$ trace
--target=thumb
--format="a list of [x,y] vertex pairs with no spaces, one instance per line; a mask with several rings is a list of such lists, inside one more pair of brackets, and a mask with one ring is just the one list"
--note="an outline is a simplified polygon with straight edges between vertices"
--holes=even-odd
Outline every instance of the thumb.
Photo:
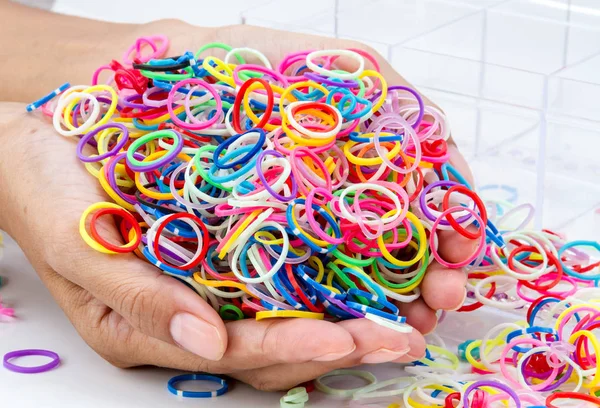
[[84,241],[74,238],[61,250],[53,250],[61,256],[47,257],[54,260],[50,265],[61,275],[85,289],[120,315],[135,329],[149,336],[178,346],[207,360],[220,360],[227,347],[227,334],[224,323],[216,311],[196,293],[180,281],[164,274],[156,268],[130,254],[118,256],[101,254],[86,246]]

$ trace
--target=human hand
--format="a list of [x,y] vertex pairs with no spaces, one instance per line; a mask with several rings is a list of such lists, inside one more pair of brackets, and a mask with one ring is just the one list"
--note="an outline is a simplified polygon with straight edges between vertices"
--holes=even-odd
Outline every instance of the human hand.
[[[78,235],[79,216],[91,204],[108,198],[76,159],[74,143],[55,134],[51,127],[36,117],[27,116],[21,104],[3,104],[0,110],[0,135],[2,150],[0,161],[0,183],[3,187],[0,226],[16,238],[42,279],[86,342],[109,362],[121,367],[149,364],[186,370],[228,374],[261,389],[284,389],[332,370],[362,363],[408,362],[424,356],[425,341],[419,332],[431,332],[436,322],[434,310],[458,308],[464,298],[466,277],[461,270],[449,270],[433,262],[422,283],[422,298],[410,304],[401,304],[401,312],[417,330],[406,336],[363,319],[333,323],[315,320],[241,321],[224,324],[216,312],[188,288],[132,255],[113,257],[100,254],[88,248]],[[355,43],[246,27],[229,27],[216,30],[202,40],[195,36],[180,36],[181,28],[172,36],[167,25],[156,31],[170,35],[174,53],[214,40],[265,50],[268,57],[275,61],[286,51],[296,49],[357,47]],[[449,261],[460,261],[472,252],[474,244],[461,236],[446,231],[440,234],[440,253]],[[382,70],[390,84],[404,84],[403,80],[382,60]],[[104,236],[118,235],[115,225],[101,219],[99,225]],[[452,161],[465,175],[468,171],[456,148],[452,146]]]

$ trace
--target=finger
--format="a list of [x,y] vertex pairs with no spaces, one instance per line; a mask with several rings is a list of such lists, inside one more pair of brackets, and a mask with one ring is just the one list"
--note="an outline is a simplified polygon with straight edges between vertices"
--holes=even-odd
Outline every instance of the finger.
[[[121,316],[135,329],[147,335],[168,343],[175,344],[197,355],[210,360],[219,360],[223,355],[227,346],[227,333],[223,322],[215,310],[202,299],[199,295],[179,281],[163,274],[160,270],[130,254],[122,255],[106,255],[92,250],[76,235],[76,231],[72,231],[68,239],[59,235],[52,246],[52,255],[47,258],[51,267],[64,277],[85,289]],[[109,218],[105,219],[99,219],[98,226],[104,236],[117,233]],[[68,236],[69,227],[62,233]],[[64,222],[68,227],[72,223]]]
[[437,324],[437,318],[434,310],[431,309],[422,298],[420,298],[410,303],[397,303],[399,310],[399,314],[407,318],[407,323],[421,333],[427,334],[433,331]]
[[[438,230],[437,235],[437,241],[439,242],[438,251],[442,259],[452,263],[459,263],[470,257],[480,244],[479,239],[470,239],[453,230]],[[466,229],[474,233],[477,233],[477,228],[470,224]]]
[[[425,339],[417,330],[405,335],[377,325],[364,319],[359,319],[338,323],[344,325],[352,334],[357,347],[353,353],[342,359],[328,363],[313,363],[276,365],[257,370],[250,370],[235,373],[231,376],[249,384],[258,389],[268,391],[285,390],[307,381],[312,380],[335,369],[350,367],[378,360],[380,362],[406,360],[412,361],[422,358],[425,354]],[[398,348],[407,346],[415,356],[405,353],[393,360],[387,360],[392,356],[388,354],[382,359],[384,355],[379,352],[383,348]],[[377,357],[372,361],[372,356]]]
[[233,371],[255,369],[277,364],[301,363],[314,361],[325,362],[341,359],[355,351],[353,338],[348,331],[334,323],[310,319],[281,319],[269,321],[257,321],[249,319],[227,324],[228,334],[228,349],[219,361],[203,359],[173,345],[143,335],[139,332],[132,332],[126,346],[130,353],[130,361],[132,365],[152,365],[190,371],[202,371],[220,374],[227,374]]
[[461,269],[451,269],[444,267],[437,262],[433,262],[426,273],[421,286],[423,300],[432,310],[457,310],[462,304],[466,296],[466,284],[467,278],[465,272]]
[[297,364],[285,364],[275,365],[256,370],[250,370],[233,373],[231,376],[249,384],[258,389],[267,391],[284,390],[306,381],[311,380],[335,369],[355,366],[361,364],[375,364],[397,360],[409,352],[411,343],[415,348],[415,352],[420,354],[424,349],[425,342],[422,336],[416,331],[410,334],[401,333],[378,325],[366,319],[356,319],[337,323],[346,329],[353,337],[356,348],[351,354],[339,360],[328,362],[316,362]]

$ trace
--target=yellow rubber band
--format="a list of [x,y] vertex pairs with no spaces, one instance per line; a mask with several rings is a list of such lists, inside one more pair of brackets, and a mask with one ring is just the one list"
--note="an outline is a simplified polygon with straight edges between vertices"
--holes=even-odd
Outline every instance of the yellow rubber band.
[[324,320],[324,313],[318,313],[310,312],[295,310],[272,310],[270,311],[260,311],[256,313],[256,321],[260,320],[272,318],[307,318],[311,319]]

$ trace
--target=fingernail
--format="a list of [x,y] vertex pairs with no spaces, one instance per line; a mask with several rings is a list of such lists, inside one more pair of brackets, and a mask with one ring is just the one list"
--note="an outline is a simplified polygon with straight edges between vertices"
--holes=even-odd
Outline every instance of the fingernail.
[[466,288],[465,288],[463,297],[461,301],[455,308],[451,309],[448,310],[451,311],[455,311],[461,308],[463,305],[465,301],[467,296],[467,292]]
[[363,356],[360,362],[364,364],[376,364],[388,362],[395,360],[399,358],[408,353],[409,349],[400,350],[398,351],[381,348],[364,356]]
[[170,332],[173,339],[180,347],[197,355],[206,359],[215,361],[221,359],[224,353],[224,344],[216,327],[201,319],[189,313],[179,313],[173,317],[170,323]]
[[353,345],[351,349],[347,351],[341,352],[336,352],[328,353],[312,359],[312,361],[319,362],[326,362],[335,361],[340,359],[350,354],[355,351],[357,345]]

